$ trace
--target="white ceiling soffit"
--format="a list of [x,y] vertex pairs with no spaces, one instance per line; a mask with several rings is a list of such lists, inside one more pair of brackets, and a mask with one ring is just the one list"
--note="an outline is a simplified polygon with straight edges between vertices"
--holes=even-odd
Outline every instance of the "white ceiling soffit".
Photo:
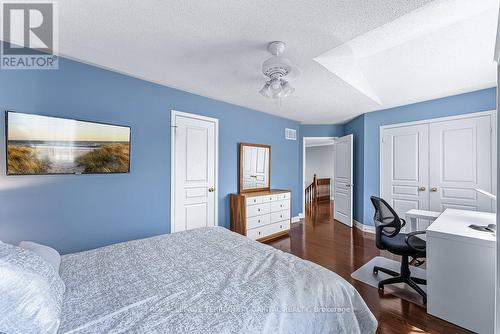
[[398,18],[393,21],[355,38],[315,58],[315,60],[357,90],[378,104],[380,109],[496,86],[496,66],[493,60],[498,13],[499,0],[443,0],[435,1]]

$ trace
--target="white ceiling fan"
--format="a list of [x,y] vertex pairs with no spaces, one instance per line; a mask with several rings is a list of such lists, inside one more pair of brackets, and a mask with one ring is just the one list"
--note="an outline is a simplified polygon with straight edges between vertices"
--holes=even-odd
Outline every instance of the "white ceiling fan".
[[289,84],[289,80],[297,77],[300,72],[298,68],[292,65],[290,60],[282,56],[282,54],[286,48],[286,44],[280,40],[269,43],[267,50],[274,56],[267,59],[262,65],[262,72],[266,77],[266,81],[263,87],[259,92],[262,95],[269,98],[280,99],[288,96],[294,92],[295,88]]

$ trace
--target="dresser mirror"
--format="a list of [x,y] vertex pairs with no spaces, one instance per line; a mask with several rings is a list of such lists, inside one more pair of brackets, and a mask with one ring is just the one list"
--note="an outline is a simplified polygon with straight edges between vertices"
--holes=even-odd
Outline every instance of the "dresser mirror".
[[271,150],[271,145],[240,143],[240,173],[239,192],[242,193],[260,191],[270,190],[270,172]]

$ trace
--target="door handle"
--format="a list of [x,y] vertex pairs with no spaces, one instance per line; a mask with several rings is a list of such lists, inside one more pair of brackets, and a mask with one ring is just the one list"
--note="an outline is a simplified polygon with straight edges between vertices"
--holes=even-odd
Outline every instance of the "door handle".
[[433,187],[429,190],[432,192],[437,192],[438,191],[437,187]]
[[214,192],[215,190],[216,189],[212,187],[208,189],[208,192]]
[[426,187],[422,186],[421,187],[420,186],[418,190],[421,191],[425,191],[426,189]]

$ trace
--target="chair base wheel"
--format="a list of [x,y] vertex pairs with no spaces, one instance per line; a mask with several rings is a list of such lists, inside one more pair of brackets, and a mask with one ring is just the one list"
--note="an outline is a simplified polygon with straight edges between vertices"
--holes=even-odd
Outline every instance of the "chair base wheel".
[[423,304],[426,305],[427,301],[427,296],[426,292],[421,289],[417,284],[416,280],[418,280],[418,285],[419,284],[426,284],[426,281],[422,279],[417,279],[409,277],[403,276],[395,276],[397,277],[393,277],[380,281],[378,284],[378,290],[380,291],[384,291],[384,286],[387,284],[392,284],[403,283],[408,285],[409,286],[419,294],[422,296],[423,300]]

